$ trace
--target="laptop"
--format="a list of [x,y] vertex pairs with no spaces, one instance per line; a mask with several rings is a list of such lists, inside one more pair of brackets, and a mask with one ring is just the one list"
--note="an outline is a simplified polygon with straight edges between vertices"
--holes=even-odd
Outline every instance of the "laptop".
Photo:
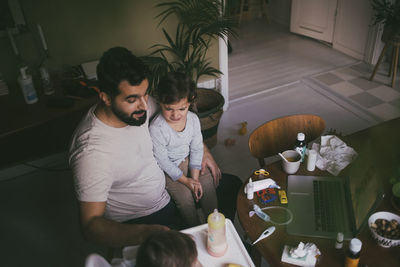
[[286,227],[288,234],[315,237],[336,238],[338,232],[342,232],[345,239],[350,239],[357,235],[370,216],[383,198],[383,190],[378,169],[372,160],[373,155],[359,156],[348,168],[347,166],[344,176],[338,177],[305,176],[295,175],[288,175],[288,208],[293,214],[293,221]]

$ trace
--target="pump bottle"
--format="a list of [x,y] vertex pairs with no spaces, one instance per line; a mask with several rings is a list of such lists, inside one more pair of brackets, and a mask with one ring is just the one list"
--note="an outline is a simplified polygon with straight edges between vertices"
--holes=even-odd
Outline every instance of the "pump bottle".
[[20,68],[20,74],[21,74],[18,78],[18,82],[24,95],[25,101],[28,104],[32,104],[37,102],[38,100],[37,94],[32,80],[32,76],[26,73],[26,69],[29,67],[25,66]]
[[225,217],[221,212],[220,214],[216,208],[213,213],[208,216],[208,228],[207,249],[209,254],[216,257],[221,257],[226,253],[227,249],[226,233],[225,224]]

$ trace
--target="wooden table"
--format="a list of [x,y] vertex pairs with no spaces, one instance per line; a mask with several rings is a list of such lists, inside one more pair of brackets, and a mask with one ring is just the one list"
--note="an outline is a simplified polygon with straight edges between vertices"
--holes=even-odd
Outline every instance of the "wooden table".
[[[367,143],[376,157],[377,162],[382,179],[385,179],[384,184],[386,195],[377,210],[384,210],[400,214],[399,210],[395,209],[391,203],[391,195],[390,191],[391,187],[387,179],[392,170],[392,165],[399,160],[400,151],[400,118],[384,123],[341,138],[345,142],[359,152]],[[320,238],[310,238],[291,235],[287,234],[285,226],[276,226],[276,231],[269,237],[257,243],[255,247],[271,266],[294,266],[280,261],[284,245],[297,246],[300,241],[305,242],[312,242],[319,248],[322,254],[317,263],[320,266],[343,266],[345,251],[349,242],[345,240],[343,249],[339,250],[334,248],[335,240]],[[363,243],[360,263],[369,266],[400,266],[400,247],[388,248],[383,248],[377,245],[370,235],[369,227],[365,226],[357,236]],[[248,237],[253,241],[271,224],[263,221],[256,216],[249,218],[249,213],[254,203],[262,205],[256,197],[252,200],[248,200],[243,190],[246,182],[242,187],[238,195],[237,202],[237,211],[240,223]],[[265,167],[269,172],[271,177],[285,190],[287,185],[287,175],[282,170],[280,160]],[[330,175],[329,173],[321,171],[317,169],[313,172],[308,172],[303,164],[296,174],[301,175]],[[267,205],[280,205],[278,201]],[[346,173],[347,167],[341,172]],[[258,178],[253,175],[254,181]]]
[[49,107],[48,104],[49,97],[39,93],[39,102],[30,105],[25,103],[20,89],[14,86],[10,88],[10,95],[0,96],[0,167],[4,167],[12,164],[52,153],[66,150],[71,136],[78,123],[89,108],[91,106],[98,101],[97,97],[79,98],[75,98],[73,104],[69,107]]

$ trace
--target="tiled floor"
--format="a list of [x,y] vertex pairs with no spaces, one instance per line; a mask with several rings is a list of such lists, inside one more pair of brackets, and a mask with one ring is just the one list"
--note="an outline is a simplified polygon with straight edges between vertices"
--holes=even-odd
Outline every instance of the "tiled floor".
[[[311,78],[321,83],[322,85],[344,97],[345,97],[354,102],[354,104],[359,106],[382,120],[386,120],[398,117],[400,116],[400,80],[397,81],[394,88],[391,87],[391,79],[385,76],[384,71],[379,71],[374,81],[368,81],[373,70],[364,63],[359,63],[354,65],[334,70],[321,74],[316,75]],[[382,69],[387,69],[387,67]]]

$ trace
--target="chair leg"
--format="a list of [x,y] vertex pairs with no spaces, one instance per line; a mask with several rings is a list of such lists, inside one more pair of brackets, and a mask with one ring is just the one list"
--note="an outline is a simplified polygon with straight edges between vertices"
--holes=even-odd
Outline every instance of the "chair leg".
[[380,65],[386,50],[388,48],[388,44],[386,43],[380,55],[377,63],[369,80],[372,81],[376,73],[378,68],[379,68],[379,64]]
[[267,8],[267,4],[266,4],[265,0],[261,0],[261,3],[262,7],[267,23],[269,23],[268,14]]
[[391,60],[394,61],[392,76],[392,80],[391,87],[394,88],[395,84],[397,69],[398,62],[399,46],[396,46],[395,52],[394,54],[394,58]]
[[241,1],[240,6],[239,16],[238,23],[239,28],[241,23],[243,13],[244,5],[245,0],[241,0],[240,3]]
[[389,67],[388,76],[389,77],[391,77],[392,72],[393,68],[394,60],[393,61],[395,52],[395,48],[393,45],[392,50],[391,59]]

